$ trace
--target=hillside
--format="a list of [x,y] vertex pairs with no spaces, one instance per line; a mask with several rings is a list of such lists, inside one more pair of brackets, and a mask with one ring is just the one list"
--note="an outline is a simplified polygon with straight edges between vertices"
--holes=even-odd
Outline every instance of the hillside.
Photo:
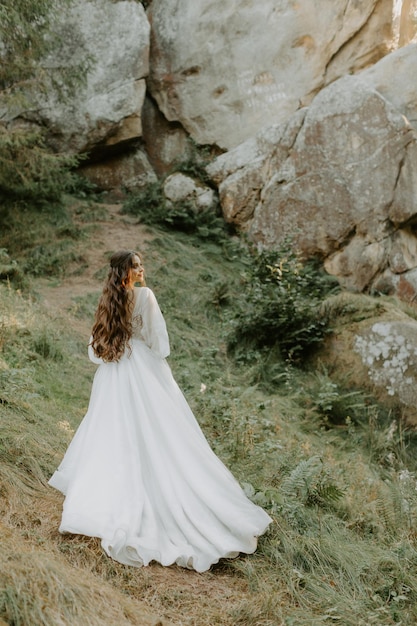
[[[147,227],[120,213],[120,206],[69,199],[62,213],[24,211],[11,216],[1,235],[2,263],[14,268],[13,281],[0,283],[0,499],[2,546],[0,552],[0,619],[11,626],[113,626],[170,624],[180,626],[304,626],[338,623],[345,626],[411,624],[417,621],[417,557],[415,528],[417,509],[415,438],[394,413],[357,389],[343,389],[331,380],[324,368],[298,368],[273,362],[237,363],[226,352],[226,337],[249,265],[238,241],[216,243],[193,236]],[[254,555],[222,562],[205,575],[155,564],[139,570],[113,562],[104,555],[97,539],[58,534],[62,496],[46,485],[85,412],[95,367],[86,358],[86,345],[109,251],[124,247],[142,251],[149,285],[156,293],[170,330],[172,356],[168,360],[211,445],[253,498],[270,512],[275,522]]]

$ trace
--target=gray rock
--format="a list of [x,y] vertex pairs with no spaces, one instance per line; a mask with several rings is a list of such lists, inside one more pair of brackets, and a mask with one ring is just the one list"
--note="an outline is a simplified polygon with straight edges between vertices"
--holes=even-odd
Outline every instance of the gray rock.
[[149,10],[149,17],[152,24],[152,52],[149,85],[151,93],[168,121],[179,121],[198,144],[214,144],[227,149],[238,145],[261,129],[286,120],[298,109],[308,103],[323,86],[346,73],[363,68],[386,53],[391,42],[392,0],[364,0],[360,3],[341,0],[301,0],[294,2],[271,0],[227,0],[153,0]]
[[179,123],[167,121],[151,98],[146,97],[142,110],[143,139],[149,159],[158,176],[164,176],[174,169],[179,162],[187,160],[191,158],[192,150],[188,135]]
[[49,94],[47,99],[39,95],[37,104],[28,111],[22,111],[19,115],[48,127],[48,141],[57,151],[67,151],[75,153],[95,151],[96,155],[113,153],[116,146],[128,144],[142,135],[141,110],[146,90],[145,79],[148,73],[149,58],[149,39],[150,27],[142,4],[126,0],[114,2],[110,0],[76,0],[69,13],[65,15],[65,21],[59,26],[63,42],[61,59],[49,59],[44,62],[53,63],[75,64],[89,56],[92,61],[92,69],[88,74],[86,87],[80,89],[68,103],[64,104]]
[[[361,294],[353,294],[345,291],[328,298],[324,305],[324,312],[330,316],[334,331],[319,348],[315,356],[315,362],[318,368],[325,368],[333,380],[343,388],[360,389],[367,393],[388,410],[393,409],[393,419],[401,413],[401,418],[410,426],[417,426],[417,321],[405,312],[404,307],[399,306],[395,299],[375,298]],[[371,410],[369,415],[371,419],[375,417]]]
[[244,230],[252,218],[256,208],[261,201],[261,192],[270,179],[272,173],[285,164],[302,125],[307,109],[302,109],[297,112],[286,122],[274,126],[259,132],[255,137],[246,141],[236,148],[225,153],[213,161],[207,168],[208,174],[219,187],[220,200],[226,221],[236,224]]
[[369,86],[375,89],[394,105],[397,110],[407,117],[408,121],[417,129],[417,44],[414,43],[394,51],[369,68],[360,72],[358,76]]
[[409,224],[417,219],[416,188],[417,178],[417,137],[406,118],[362,77],[347,76],[331,84],[317,95],[308,109],[300,110],[287,122],[262,131],[257,136],[218,158],[207,170],[219,186],[221,204],[226,219],[249,233],[252,240],[265,247],[275,247],[290,236],[304,257],[317,256],[325,260],[326,269],[337,276],[345,287],[357,291],[372,289],[379,276],[389,267],[394,274],[410,270],[417,266],[417,257]]
[[354,349],[359,355],[367,370],[370,381],[377,387],[382,388],[388,395],[396,398],[406,406],[415,409],[417,402],[417,322],[411,321],[388,321],[378,322],[356,336],[354,344]]
[[174,173],[166,178],[163,187],[165,197],[171,202],[191,201],[195,203],[196,207],[201,210],[209,209],[214,207],[216,203],[216,195],[213,189],[197,182],[193,179],[181,173]]

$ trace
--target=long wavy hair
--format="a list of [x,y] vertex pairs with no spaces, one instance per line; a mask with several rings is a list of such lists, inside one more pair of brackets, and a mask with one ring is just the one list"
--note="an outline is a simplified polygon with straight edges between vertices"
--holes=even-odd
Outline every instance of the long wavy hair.
[[96,356],[106,362],[119,361],[129,343],[132,336],[132,312],[134,292],[129,287],[129,276],[135,255],[140,256],[137,252],[122,250],[113,254],[110,260],[110,269],[95,314],[95,320],[92,331],[92,339],[91,344]]

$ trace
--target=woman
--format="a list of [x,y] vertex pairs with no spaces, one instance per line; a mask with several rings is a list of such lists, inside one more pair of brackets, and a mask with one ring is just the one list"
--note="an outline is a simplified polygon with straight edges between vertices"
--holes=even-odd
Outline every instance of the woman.
[[60,531],[99,537],[107,554],[121,563],[136,566],[148,565],[152,559],[168,566],[174,563],[203,573],[222,557],[236,557],[239,552],[252,553],[256,549],[257,537],[265,531],[271,521],[266,512],[248,500],[233,476],[212,451],[177,384],[165,359],[169,354],[169,343],[165,322],[152,290],[144,286],[135,287],[135,282],[144,285],[144,272],[140,256],[134,251],[122,251],[111,256],[109,273],[97,309],[89,349],[90,359],[99,365],[95,376],[88,410],[75,435],[60,466],[48,483],[66,495]]

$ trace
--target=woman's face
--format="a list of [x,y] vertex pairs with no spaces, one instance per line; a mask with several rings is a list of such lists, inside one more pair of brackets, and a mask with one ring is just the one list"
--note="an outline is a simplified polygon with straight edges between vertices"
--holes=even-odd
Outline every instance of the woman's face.
[[129,271],[129,279],[132,284],[137,283],[135,282],[143,283],[144,279],[144,270],[141,259],[138,255],[134,255],[132,261],[132,265]]

